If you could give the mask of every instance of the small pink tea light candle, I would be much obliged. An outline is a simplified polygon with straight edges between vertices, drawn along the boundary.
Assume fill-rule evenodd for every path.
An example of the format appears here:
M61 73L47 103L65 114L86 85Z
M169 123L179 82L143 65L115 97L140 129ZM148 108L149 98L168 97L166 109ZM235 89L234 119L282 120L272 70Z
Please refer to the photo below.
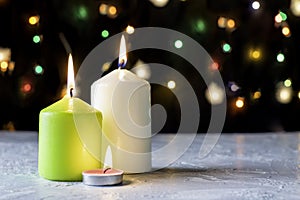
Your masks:
M123 172L124 171L115 169L109 168L105 168L107 169L101 169L87 170L82 172L83 179L83 183L87 185L95 186L99 186L114 185L122 183L123 177Z

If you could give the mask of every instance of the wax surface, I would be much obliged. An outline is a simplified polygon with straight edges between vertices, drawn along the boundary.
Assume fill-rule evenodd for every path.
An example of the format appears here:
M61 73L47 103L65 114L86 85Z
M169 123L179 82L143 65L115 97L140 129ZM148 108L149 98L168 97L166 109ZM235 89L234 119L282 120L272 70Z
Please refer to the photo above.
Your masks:
M95 128L89 129L87 123L97 121L100 125L102 121L102 116L100 112L93 108L83 101L77 98L64 97L64 98L44 109L40 112L39 131L39 154L38 167L40 176L50 180L73 181L77 181L82 180L82 171L90 169L101 168L102 166L100 161L88 151L84 143L81 139L76 126L80 126L80 124L85 123L84 127L87 134L89 134L89 138L93 139L94 144L98 144L100 150L101 142L101 132L95 132ZM73 118L85 119L85 122L78 122ZM94 127L94 124L90 124L91 127Z
M93 170L87 170L83 172L83 174L88 175L93 175L97 176L97 175L101 176L105 175L103 176L108 175L118 175L123 174L123 171L122 171L115 169L95 169Z

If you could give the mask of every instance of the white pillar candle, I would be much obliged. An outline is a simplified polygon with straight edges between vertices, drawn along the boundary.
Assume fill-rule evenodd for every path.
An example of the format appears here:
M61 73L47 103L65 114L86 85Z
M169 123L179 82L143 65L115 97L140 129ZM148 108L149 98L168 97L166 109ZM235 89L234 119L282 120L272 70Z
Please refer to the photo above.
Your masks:
M102 162L108 159L107 156L111 156L112 163L109 163L110 167L122 170L128 173L139 173L151 171L151 123L150 110L151 106L150 101L150 84L146 81L138 77L133 73L125 69L118 68L93 83L91 87L91 103L93 107L101 111L103 115L102 130L103 135L102 142ZM126 50L124 37L122 37L120 51L119 64L126 65ZM109 147L112 155L107 155L108 149Z

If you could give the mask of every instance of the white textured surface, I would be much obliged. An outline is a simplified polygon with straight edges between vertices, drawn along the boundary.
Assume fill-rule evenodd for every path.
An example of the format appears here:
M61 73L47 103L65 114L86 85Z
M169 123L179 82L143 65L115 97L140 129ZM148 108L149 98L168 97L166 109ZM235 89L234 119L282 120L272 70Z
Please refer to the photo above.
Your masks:
M165 169L150 173L124 176L124 181L122 185L107 187L95 187L87 186L79 182L59 182L49 181L39 177L37 171L37 133L23 132L12 133L0 132L0 200L5 199L102 199L110 200L119 199L231 199L300 199L300 133L248 134L223 134L213 151L209 156L201 160L197 158L199 149L203 136L199 135L192 146L177 162ZM154 138L153 147L159 147L170 139L173 135L159 135Z

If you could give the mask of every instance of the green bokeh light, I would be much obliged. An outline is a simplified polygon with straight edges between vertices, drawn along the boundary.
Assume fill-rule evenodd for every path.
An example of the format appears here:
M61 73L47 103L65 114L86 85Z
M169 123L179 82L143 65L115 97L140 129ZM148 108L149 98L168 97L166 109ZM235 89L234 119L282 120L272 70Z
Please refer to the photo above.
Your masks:
M41 40L40 36L36 35L33 37L33 42L35 43L39 43Z
M87 19L88 15L88 12L86 8L87 7L81 6L78 8L78 13L77 14L79 19Z
M196 24L196 28L197 32L201 32L199 33L205 32L206 28L206 25L204 20L200 19L198 20L197 20Z
M286 21L287 20L287 16L284 12L280 11L279 13L282 19L282 21Z
M107 30L103 30L101 34L103 38L107 38L109 36L109 32Z
M223 52L227 53L231 51L231 46L227 43L223 44L223 48L222 46Z
M42 66L40 65L36 65L34 69L35 73L38 74L42 74L43 72L44 71Z

